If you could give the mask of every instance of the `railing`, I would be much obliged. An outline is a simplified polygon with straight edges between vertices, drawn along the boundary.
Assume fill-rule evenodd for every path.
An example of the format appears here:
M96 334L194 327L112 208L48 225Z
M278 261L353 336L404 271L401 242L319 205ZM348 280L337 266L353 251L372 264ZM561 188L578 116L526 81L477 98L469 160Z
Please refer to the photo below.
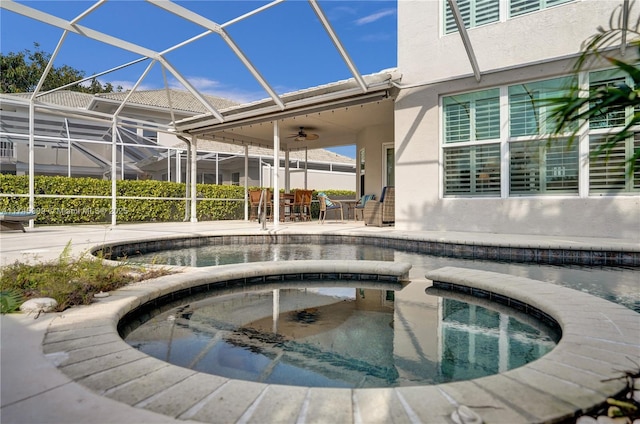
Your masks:
M266 230L266 225L267 199L267 189L263 189L261 192L260 199L258 205L258 219L262 226L261 228L262 230ZM264 209L263 207L264 204Z

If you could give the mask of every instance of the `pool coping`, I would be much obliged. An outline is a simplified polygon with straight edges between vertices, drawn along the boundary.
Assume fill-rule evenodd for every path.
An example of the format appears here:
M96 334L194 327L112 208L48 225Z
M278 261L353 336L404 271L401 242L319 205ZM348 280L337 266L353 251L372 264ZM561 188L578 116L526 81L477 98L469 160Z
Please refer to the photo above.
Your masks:
M383 389L329 389L272 385L227 379L182 368L148 356L125 343L117 332L118 323L125 314L148 301L213 280L221 281L238 278L289 275L293 272L350 273L359 272L401 276L408 271L407 265L389 262L349 261L292 261L231 265L201 268L181 268L182 272L127 286L89 306L70 309L53 319L46 333L43 344L44 353L71 379L97 393L114 400L181 420L205 422L334 422L346 423L393 422L451 422L451 413L462 404L470 407L487 422L531 423L536 422L558 422L587 411L625 389L626 381L621 376L634 365L628 358L640 359L640 314L622 306L591 295L545 282L493 272L448 267L430 272L425 276L441 289L459 291L483 298L514 300L542 311L560 324L563 335L556 348L541 358L522 367L496 375L473 380L429 386L420 386ZM265 279L267 286L273 280Z
M613 266L640 267L640 246L619 245L604 247L596 247L585 245L572 245L566 242L548 243L537 245L529 241L501 240L486 239L473 241L449 239L445 240L417 233L328 233L312 234L301 232L284 230L263 232L258 234L252 231L198 236L172 235L133 241L118 241L100 244L90 249L93 255L100 255L105 258L125 258L140 253L150 253L161 250L242 243L259 244L297 243L330 244L343 243L402 249L403 251L462 259L498 261L558 265Z

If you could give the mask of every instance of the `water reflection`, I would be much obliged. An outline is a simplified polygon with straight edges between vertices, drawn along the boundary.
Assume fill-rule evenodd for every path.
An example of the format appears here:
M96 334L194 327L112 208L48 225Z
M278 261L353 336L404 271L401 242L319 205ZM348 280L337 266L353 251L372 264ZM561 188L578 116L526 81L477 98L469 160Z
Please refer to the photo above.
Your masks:
M439 257L368 245L330 244L244 244L242 245L220 245L162 251L129 258L130 261L151 262L162 264L193 266L206 266L263 261L278 261L312 259L368 260L397 261L412 264L410 279L422 279L428 271L447 266L465 267L525 277L560 285L588 293L625 306L640 313L640 291L638 287L640 275L637 269L543 265L535 264L507 263Z
M181 366L230 378L278 384L325 387L386 387L433 384L480 377L520 366L545 354L555 346L551 329L533 326L504 312L465 302L426 294L427 280L409 283L399 291L398 285L372 284L355 287L339 282L344 286L322 287L309 285L229 294L189 302L157 315L126 336L127 342L148 354Z

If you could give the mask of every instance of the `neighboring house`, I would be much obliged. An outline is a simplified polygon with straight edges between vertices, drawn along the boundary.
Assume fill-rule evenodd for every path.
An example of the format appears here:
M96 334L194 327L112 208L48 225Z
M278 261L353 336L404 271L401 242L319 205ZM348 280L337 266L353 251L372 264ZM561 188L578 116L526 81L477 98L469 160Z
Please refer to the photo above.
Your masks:
M110 115L114 113L129 94L128 92L89 94L70 91L57 91L39 97L37 101L34 145L35 175L66 175L80 177L110 178L112 151L112 129L109 123L87 118L75 113L84 110ZM170 90L170 101L165 90L133 92L120 115L122 119L117 126L117 146L118 178L166 180L184 182L187 168L186 144L173 134L161 130L174 119L180 119L205 113L207 109L187 91ZM0 173L28 174L29 162L28 136L29 132L28 105L29 94L0 94ZM198 146L198 183L245 185L244 147L209 141ZM355 160L323 149L309 149L306 155L307 187L322 189L355 189ZM270 186L273 163L273 151L259 146L248 148L248 186ZM291 188L303 188L305 184L305 152L297 151L289 154L289 168L291 172ZM204 96L214 107L222 109L238 105L228 100L211 96ZM282 154L280 174L284 177L284 154Z

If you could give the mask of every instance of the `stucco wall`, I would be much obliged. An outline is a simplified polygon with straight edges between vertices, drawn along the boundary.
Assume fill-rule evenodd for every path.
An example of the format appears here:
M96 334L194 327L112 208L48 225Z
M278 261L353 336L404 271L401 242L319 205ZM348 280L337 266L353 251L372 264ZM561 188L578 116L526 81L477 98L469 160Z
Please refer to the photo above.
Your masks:
M545 60L550 57L556 58L578 54L582 41L595 33L598 26L608 26L610 13L622 2L610 0L578 0L547 9L474 28L469 28L468 32L478 64L482 72L486 72ZM457 32L444 35L441 27L443 1L398 1L398 64L403 76L403 83L411 83L470 75L472 70L460 36Z
M568 196L551 196L499 198L446 198L442 197L439 99L443 95L554 77L568 73L582 41L594 33L598 25L607 25L610 13L619 2L585 0L571 3L504 22L473 29L469 31L483 76L479 83L471 75L471 69L458 33L440 37L439 1L417 1L399 2L399 68L403 75L402 84L413 84L439 80L448 76L448 81L403 89L396 101L395 110L396 183L396 228L406 230L440 230L630 238L640 240L640 195L631 195L586 197ZM367 174L373 168L370 163L367 155Z

